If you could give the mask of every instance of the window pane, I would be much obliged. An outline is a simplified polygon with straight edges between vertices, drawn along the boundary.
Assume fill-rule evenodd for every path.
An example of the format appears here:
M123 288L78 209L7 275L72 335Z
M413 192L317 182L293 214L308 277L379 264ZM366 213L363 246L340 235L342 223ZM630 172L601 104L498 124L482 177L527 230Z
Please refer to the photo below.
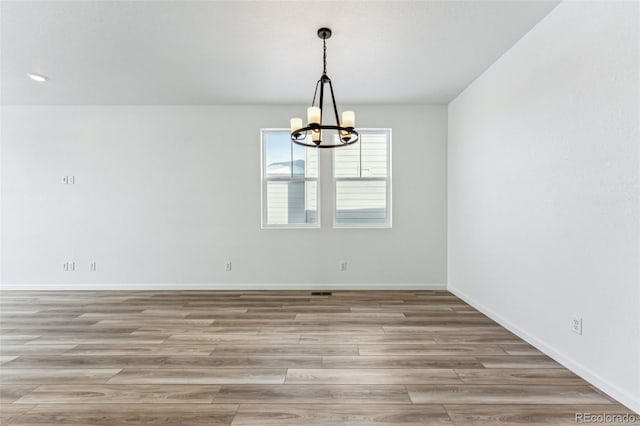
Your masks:
M316 149L308 148L292 143L293 149L293 177L318 177L318 150Z
M334 151L334 177L359 177L360 163L360 142L343 147L336 148Z
M387 145L388 135L385 133L366 133L361 136L361 177L387 177Z
M302 224L312 224L317 222L317 182L303 182L305 181L293 182L269 181L266 186L266 199L267 221L267 225Z
M336 223L341 224L348 224L352 223L365 224L386 223L387 213L386 198L386 181L336 181Z
M362 132L358 143L344 147L335 150L334 173L334 177L386 177L388 173L387 168L387 156L388 134L385 132Z
M265 174L269 176L291 176L291 146L292 144L289 137L284 133L269 133L265 135Z
M318 157L316 149L308 149L302 146L294 144L291 141L289 133L279 131L265 134L265 175L272 177L276 176L291 177L318 177Z

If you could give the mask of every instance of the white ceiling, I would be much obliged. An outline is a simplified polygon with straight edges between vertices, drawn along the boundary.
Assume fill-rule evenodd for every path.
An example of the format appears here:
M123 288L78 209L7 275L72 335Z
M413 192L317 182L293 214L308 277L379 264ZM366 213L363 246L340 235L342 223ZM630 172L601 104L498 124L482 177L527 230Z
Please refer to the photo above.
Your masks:
M1 1L1 43L0 60L2 104L289 104L310 102L315 84L322 72L322 44L315 33L318 27L327 26L333 29L334 35L328 42L328 75L332 78L338 103L406 104L411 103L448 103L557 5L557 1L242 1ZM43 74L51 79L46 83L36 83L26 77L29 72Z

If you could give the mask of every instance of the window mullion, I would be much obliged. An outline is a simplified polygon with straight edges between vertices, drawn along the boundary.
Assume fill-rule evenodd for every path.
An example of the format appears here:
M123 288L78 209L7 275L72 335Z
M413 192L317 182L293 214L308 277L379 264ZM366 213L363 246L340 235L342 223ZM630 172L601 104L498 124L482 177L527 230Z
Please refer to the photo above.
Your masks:
M388 177L335 177L334 179L337 181L385 181L389 179Z
M359 148L359 177L362 178L362 149L363 141L360 141Z

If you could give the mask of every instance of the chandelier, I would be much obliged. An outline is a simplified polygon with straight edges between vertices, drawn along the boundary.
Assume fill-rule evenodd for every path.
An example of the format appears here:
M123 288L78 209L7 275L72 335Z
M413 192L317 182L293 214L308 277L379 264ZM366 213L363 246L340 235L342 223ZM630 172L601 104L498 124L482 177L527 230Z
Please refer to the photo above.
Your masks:
M303 126L303 120L299 118L292 118L290 122L291 126L291 141L299 145L317 148L333 148L350 145L359 141L359 135L355 128L355 113L351 111L344 111L340 122L331 80L327 75L326 58L326 41L333 34L329 28L320 28L317 32L319 38L323 40L323 74L317 82L311 106L307 110L307 126ZM324 90L327 83L329 87L336 125L323 124ZM319 100L316 106L316 99Z

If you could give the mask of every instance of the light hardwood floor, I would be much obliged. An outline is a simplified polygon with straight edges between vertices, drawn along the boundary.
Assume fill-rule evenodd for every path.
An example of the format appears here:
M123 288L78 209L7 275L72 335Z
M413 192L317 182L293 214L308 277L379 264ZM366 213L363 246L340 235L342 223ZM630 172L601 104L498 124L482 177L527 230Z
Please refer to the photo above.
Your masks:
M0 424L128 425L133 424L193 425L471 425L518 424L574 425L576 413L633 413L446 291L402 292L334 292L332 296L311 296L309 292L248 292L162 291L74 292L1 292L0 377Z

